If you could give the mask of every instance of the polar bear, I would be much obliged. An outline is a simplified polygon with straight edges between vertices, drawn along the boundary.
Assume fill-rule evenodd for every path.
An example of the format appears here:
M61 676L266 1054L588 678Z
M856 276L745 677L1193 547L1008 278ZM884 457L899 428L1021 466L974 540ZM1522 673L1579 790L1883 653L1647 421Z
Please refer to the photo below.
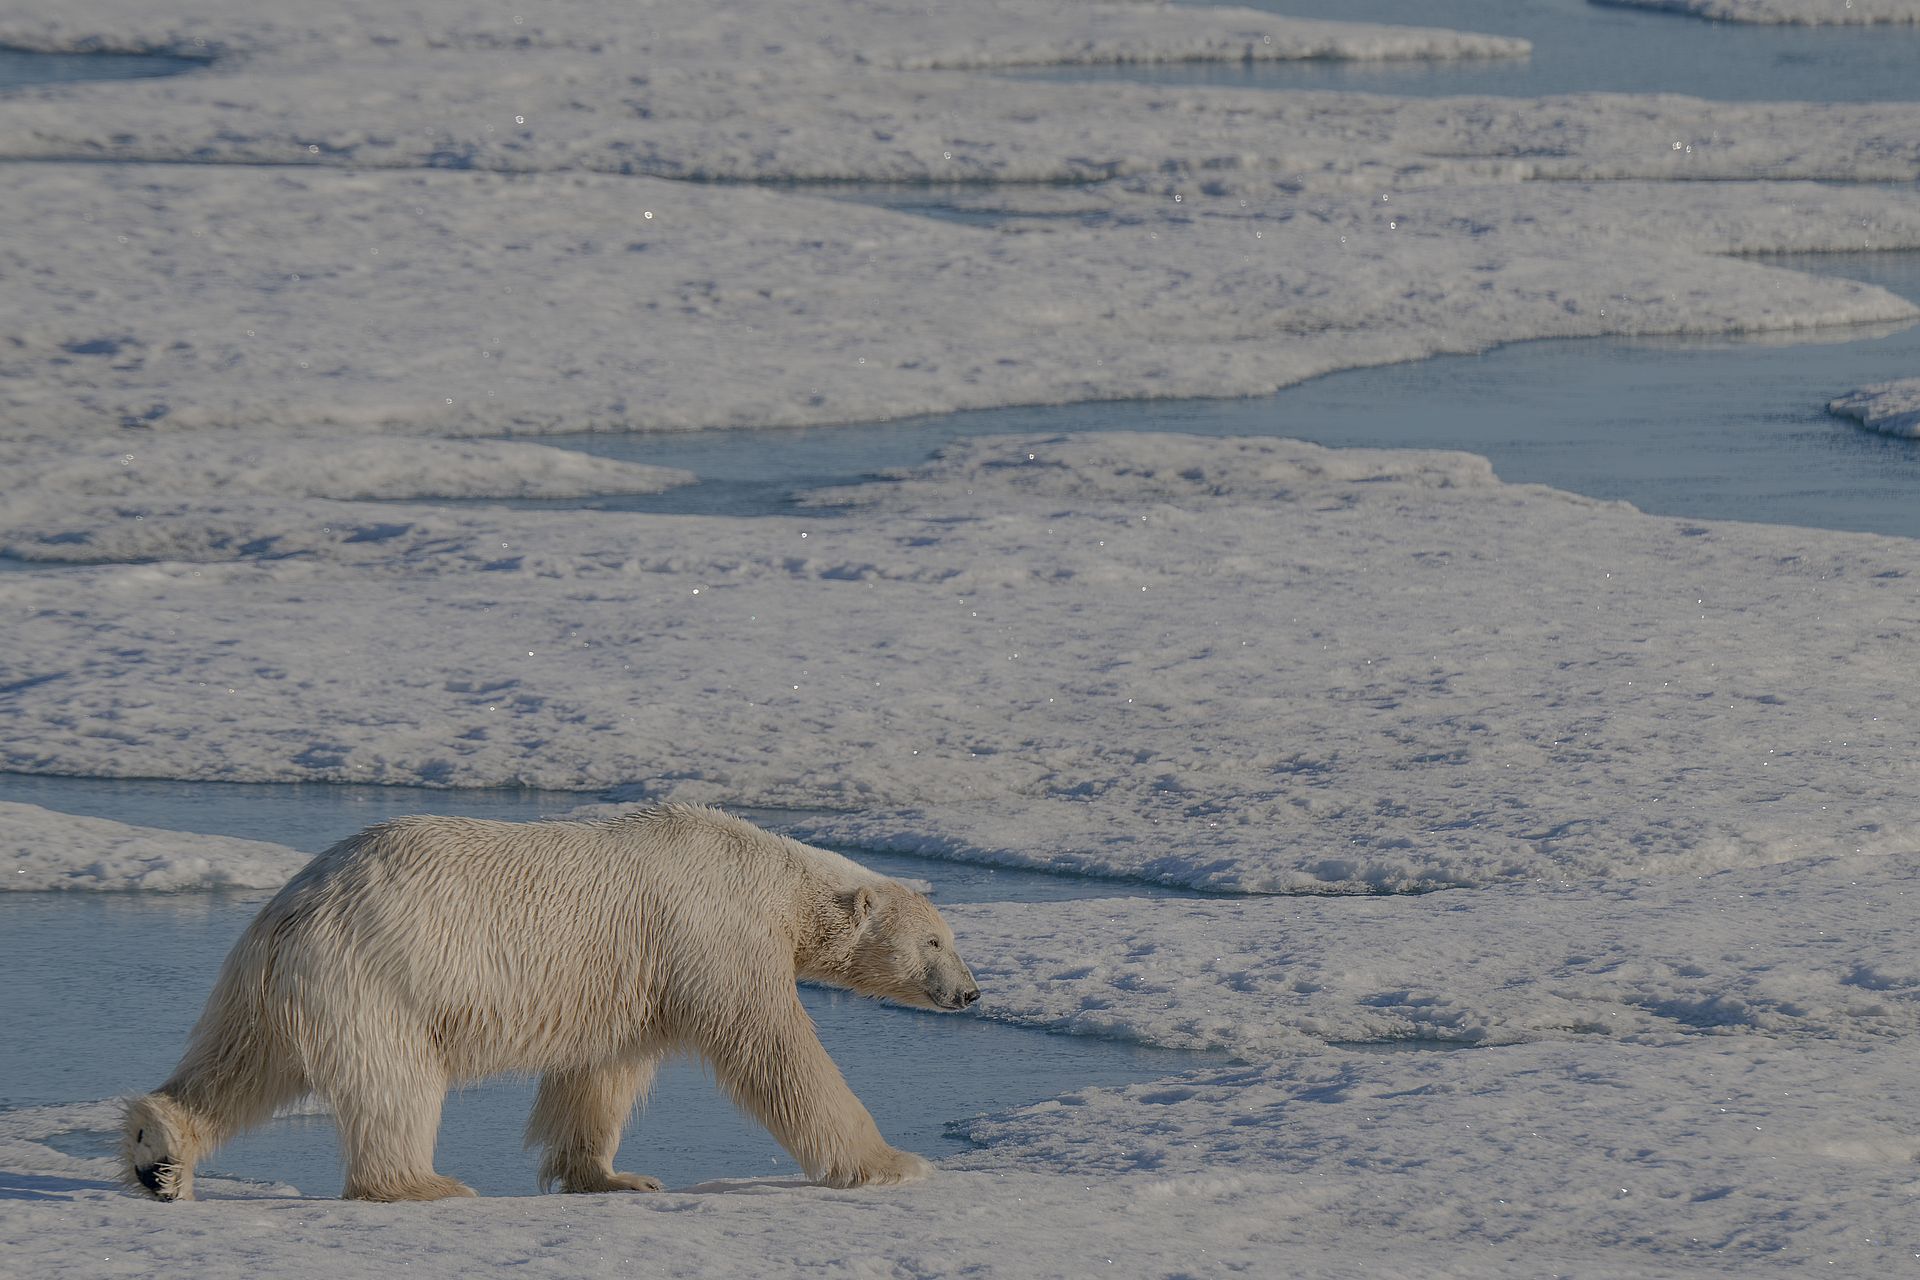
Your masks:
M701 1055L736 1103L768 1128L813 1180L841 1188L923 1177L927 1161L889 1146L822 1046L796 992L796 979L823 982L920 1008L959 1011L980 995L949 928L925 897L852 861L702 806L664 805L602 821L501 822L443 817L406 817L374 826L320 854L266 904L228 956L180 1065L156 1091L128 1102L123 1150L130 1182L162 1200L190 1199L196 1160L310 1091L331 1105L342 1138L348 1198L399 1201L474 1194L432 1167L442 1101L449 1085L507 1072L542 1073L525 1140L544 1149L541 1183L571 1192L660 1189L656 1180L612 1168L623 1125L668 1052Z

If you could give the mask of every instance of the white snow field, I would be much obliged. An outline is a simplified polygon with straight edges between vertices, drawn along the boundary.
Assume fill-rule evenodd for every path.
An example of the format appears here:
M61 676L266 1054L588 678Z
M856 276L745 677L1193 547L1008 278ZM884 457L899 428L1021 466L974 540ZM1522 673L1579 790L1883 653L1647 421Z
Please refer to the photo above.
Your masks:
M802 827L823 841L997 860L1243 891L1419 889L1524 879L1693 873L1835 853L1904 851L1920 831L1911 783L1913 547L1907 540L1663 519L1545 489L1503 485L1472 455L1327 449L1292 442L1118 434L968 442L902 480L822 495L860 504L851 519L660 517L193 495L142 500L14 493L0 505L0 551L92 568L0 575L0 606L10 613L7 769L106 776L585 787L644 782L656 795L847 811Z
M1295 21L1244 10L1030 1L1018 5L672 4L480 10L434 0L391 6L246 5L210 0L158 12L121 0L0 4L0 44L228 51L196 75L13 93L0 103L0 159L14 159L0 201L8 226L62 229L16 242L0 391L8 433L80 434L135 425L450 434L843 422L972 407L1122 397L1258 394L1321 372L1543 336L1779 329L1911 318L1913 307L1869 286L1767 270L1719 255L1763 250L1920 247L1911 192L1784 183L1920 179L1920 104L1762 104L1596 95L1525 101L1042 83L908 67L1120 54L1183 57L1218 39L1220 56L1482 56L1521 48L1480 37ZM1023 220L1006 229L959 226L745 183L822 179L1045 184L1113 179L1105 221Z
M837 201L733 186L576 174L548 175L45 164L13 166L0 205L23 225L62 224L69 234L33 243L33 269L9 298L9 346L0 353L5 434L69 455L75 443L133 452L124 429L451 433L801 424L1074 399L1263 393L1314 374L1533 337L1781 329L1914 318L1914 306L1870 285L1789 272L1719 255L1746 250L1920 246L1920 205L1909 193L1808 184L1507 184L1305 196L1226 181L1217 197L1119 193L1109 225L1006 233Z
M840 514L734 519L448 503L657 492L690 477L499 438L576 430L826 424L1003 404L1257 393L1335 369L1554 336L1774 331L1811 337L1920 316L1891 292L1743 261L1748 252L1920 247L1920 197L1920 159L1920 105L1719 104L1684 98L1421 99L997 79L992 68L1071 61L1513 57L1525 42L1204 8L1059 0L574 3L0 0L0 45L209 56L195 74L0 95L0 636L0 769L127 778L544 786L822 811L797 831L820 842L1196 886L1221 897L954 906L949 913L988 990L980 1013L1040 1030L1224 1050L1243 1062L1185 1078L956 1119L981 1145L917 1187L847 1193L746 1179L649 1195L370 1206L209 1179L203 1202L163 1207L123 1193L111 1161L68 1152L61 1135L112 1125L106 1101L0 1111L0 1275L625 1275L1379 1276L1889 1274L1919 1259L1912 890L1920 861L1917 551L1907 539L1671 519L1499 479L1479 457L1146 434L977 439L905 473L815 497ZM270 885L301 857L277 845L169 833L1 805L10 886L195 890ZM954 183L991 226L935 220L781 187L799 179ZM129 1090L168 1067L128 1045Z
M1920 437L1920 379L1904 379L1858 389L1829 402L1828 410L1857 420L1866 429L1898 437Z
M945 910L981 961L975 966L1000 1018L1044 1028L1262 1059L1315 1048L1323 1042L1508 1045L1554 1037L1601 1037L1654 1046L1685 1039L1763 1034L1813 1038L1901 1056L1920 1024L1920 960L1904 940L1920 888L1920 854L1813 859L1775 866L1611 884L1520 884L1441 896L1269 897L1181 903L1179 928L1169 928L1160 902L1115 898L1044 904L955 905Z
M1672 12L1719 21L1782 25L1859 25L1920 23L1920 0L1589 0L1593 3Z
M0 463L19 487L91 497L141 497L154 492L370 500L437 498L568 498L661 492L697 480L691 472L601 458L539 444L489 440L385 439L363 435L317 435L288 439L198 433L153 437L100 436L54 449L0 441Z

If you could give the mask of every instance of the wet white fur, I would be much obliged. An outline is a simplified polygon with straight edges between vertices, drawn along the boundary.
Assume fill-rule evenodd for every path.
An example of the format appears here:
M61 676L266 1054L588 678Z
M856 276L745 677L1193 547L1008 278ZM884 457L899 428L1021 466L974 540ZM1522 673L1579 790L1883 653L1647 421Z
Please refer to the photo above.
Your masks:
M438 817L405 818L375 826L319 855L265 906L229 955L179 1067L154 1093L129 1102L124 1148L131 1180L143 1169L161 1198L191 1198L193 1165L214 1147L311 1090L332 1105L347 1161L346 1197L399 1201L472 1193L432 1168L442 1097L450 1085L508 1072L542 1073L526 1141L545 1147L541 1178L571 1191L658 1188L654 1180L612 1170L622 1126L666 1053L685 1050L705 1058L736 1103L766 1126L814 1179L840 1188L921 1177L927 1162L888 1145L821 1045L796 993L796 979L818 980L928 1008L954 1008L978 992L945 924L926 898L841 856L777 836L713 810L676 804L598 822L509 823Z

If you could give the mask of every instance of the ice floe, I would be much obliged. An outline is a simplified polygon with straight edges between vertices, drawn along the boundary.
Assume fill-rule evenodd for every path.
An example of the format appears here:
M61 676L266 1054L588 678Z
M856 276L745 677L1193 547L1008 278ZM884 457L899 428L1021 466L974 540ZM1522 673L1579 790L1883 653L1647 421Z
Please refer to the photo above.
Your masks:
M953 1162L960 1168L1067 1170L1082 1184L1131 1187L1145 1212L1168 1205L1206 1221L1237 1206L1271 1224L1276 1261L1296 1230L1323 1230L1357 1245L1389 1238L1412 1255L1397 1271L1432 1275L1434 1255L1447 1254L1446 1271L1480 1269L1453 1250L1528 1257L1547 1273L1638 1274L1656 1258L1660 1275L1748 1274L1808 1265L1863 1271L1902 1265L1914 1251L1897 1208L1910 1192L1919 1144L1907 1115L1919 1099L1901 1054L1811 1040L1761 1047L1707 1040L1665 1047L1555 1043L1469 1053L1412 1053L1283 1061L1119 1090L1091 1089L967 1126L984 1150Z
M1888 435L1906 437L1920 437L1920 379L1907 379L1862 388L1828 402L1829 411L1855 419L1864 427Z
M502 441L383 439L364 436L311 436L298 439L269 438L228 432L185 435L101 436L46 449L0 443L0 458L14 484L89 497L244 495L355 500L426 498L575 498L599 495L656 493L697 479L691 472L602 458L539 444Z
M918 1187L847 1193L749 1177L640 1196L490 1198L394 1208L288 1197L287 1188L198 1179L204 1201L188 1211L164 1211L119 1191L110 1160L66 1155L45 1143L74 1126L110 1123L111 1106L96 1105L0 1113L0 1222L12 1264L25 1274L112 1275L117 1262L160 1255L187 1259L204 1280L243 1280L266 1273L291 1279L390 1275L398 1261L410 1275L454 1279L496 1266L523 1265L607 1278L649 1267L670 1273L791 1277L861 1273L877 1263L930 1276L963 1272L1158 1277L1221 1267L1261 1274L1277 1266L1344 1280L1404 1271L1434 1246L1373 1233L1355 1241L1329 1211L1348 1184L1244 1172L1196 1179L1067 1177L1026 1171L942 1172ZM1472 1248L1449 1243L1449 1255L1482 1276L1537 1276L1540 1245L1489 1241ZM1672 1274L1654 1251L1628 1260L1571 1225L1555 1256L1606 1260L1611 1275ZM1865 1267L1882 1261L1882 1254L1854 1240L1842 1257Z
M1408 100L1360 95L1031 82L931 67L1080 59L1490 56L1524 51L1494 37L1304 21L1228 8L1016 2L976 6L668 3L641 11L605 3L513 14L441 0L299 8L203 0L159 14L124 0L0 10L0 39L22 47L225 49L197 75L19 93L0 101L0 159L19 160L0 189L0 218L15 228L62 227L21 242L0 357L6 430L59 437L105 429L379 430L423 435L846 422L952 409L1101 398L1256 394L1329 370L1545 336L1811 328L1912 318L1912 307L1868 286L1765 272L1718 255L1752 250L1920 246L1920 219L1909 193L1805 186L1718 190L1730 180L1910 181L1920 175L1920 104L1710 103L1675 97ZM752 184L812 179L990 184L1107 183L1099 222L962 228ZM1554 190L1574 181L1644 182L1632 192Z
M1915 0L1590 0L1595 3L1672 12L1720 21L1779 25L1859 25L1920 23L1920 3Z
M1812 1039L1761 1047L1708 1039L1663 1048L1578 1040L1466 1053L1317 1056L1232 1068L1124 1090L1086 1089L1020 1111L961 1120L981 1150L955 1159L920 1186L843 1193L751 1176L641 1196L495 1198L393 1208L290 1197L288 1188L203 1179L195 1207L159 1207L120 1191L111 1159L66 1155L50 1144L74 1129L112 1127L111 1105L30 1108L0 1115L0 1228L23 1274L113 1275L122 1259L183 1258L206 1279L390 1275L397 1261L411 1274L452 1279L506 1263L614 1277L642 1264L668 1272L803 1276L886 1267L924 1275L970 1272L1141 1277L1232 1272L1359 1278L1436 1272L1498 1277L1581 1272L1625 1277L1802 1274L1814 1264L1854 1275L1893 1272L1914 1252L1904 1226L1917 1143L1909 1119L1920 1100L1903 1056Z
M1878 858L1839 858L1616 886L1536 884L1439 897L1229 899L1162 903L1121 898L948 907L990 1000L990 1015L1056 1031L1109 1036L1176 1048L1224 1050L1251 1060L1311 1051L1327 1041L1499 1045L1572 1035L1668 1044L1677 1037L1758 1034L1894 1045L1920 1033L1920 968L1900 942L1920 890L1920 845L1915 852Z
M54 812L34 805L0 801L0 889L18 891L72 890L151 891L276 888L308 860L308 855L276 844L252 840L164 830Z
M44 441L64 460L74 439L122 429L434 435L839 422L951 409L1106 398L1262 393L1334 369L1545 336L1792 329L1913 319L1913 304L1869 285L1758 266L1729 252L1920 244L1920 205L1896 192L1803 185L1729 192L1714 184L1573 190L1551 183L1300 195L1228 184L1220 195L1139 192L1106 224L1007 234L828 199L653 179L123 165L20 165L0 193L19 226L74 225L70 234L36 242L32 282L10 292L0 437Z
M14 494L0 508L0 551L37 560L97 563L81 573L0 575L10 639L6 768L100 775L595 788L638 782L656 796L845 810L800 826L815 841L1260 891L1406 890L1542 878L1690 874L1841 853L1911 850L1920 821L1902 772L1911 756L1911 544L1899 539L1663 519L1541 488L1498 484L1483 461L1462 455L1329 450L1293 442L1113 434L971 441L910 476L837 495L860 504L858 519L721 519L235 498L150 501Z
M482 53L564 51L583 61L612 55L644 68L750 62L773 69L1024 65L1036 61L1474 58L1524 56L1526 40L1427 28L1306 20L1231 6L1183 8L1159 3L1086 3L1082 0L984 0L961 8L920 0L897 4L879 0L765 0L717 9L694 0L660 0L639 10L614 0L502 10L455 0L416 0L398 5L346 0L322 6L232 4L231 0L186 0L161 14L132 0L72 0L54 10L23 4L0 10L0 36L13 47L51 51L146 50L194 55L241 54L250 59L359 58L426 53L454 61Z

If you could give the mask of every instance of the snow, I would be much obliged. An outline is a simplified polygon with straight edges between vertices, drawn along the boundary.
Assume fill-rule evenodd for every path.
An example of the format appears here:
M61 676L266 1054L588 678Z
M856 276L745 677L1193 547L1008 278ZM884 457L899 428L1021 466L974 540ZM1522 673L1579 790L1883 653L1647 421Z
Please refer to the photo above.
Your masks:
M238 436L173 436L130 440L122 435L90 448L49 450L0 445L0 463L20 486L94 497L136 497L157 491L173 494L311 497L350 500L429 498L566 498L659 492L697 480L691 472L600 458L545 445L499 441L437 441L320 435L290 441Z
M170 831L57 813L34 805L0 801L0 889L18 891L68 890L151 891L276 888L309 859L307 855L279 845L254 840Z
M189 76L123 81L107 88L19 91L0 113L0 155L45 161L103 159L366 169L427 167L528 174L595 173L769 183L811 180L1070 183L1132 176L1179 177L1198 190L1212 181L1354 179L1377 189L1438 179L1754 179L1912 180L1917 166L1914 127L1920 104L1728 103L1671 95L1576 94L1529 100L1479 96L1425 99L1322 92L1287 93L1114 82L1092 86L972 74L878 70L872 56L853 66L768 68L667 63L636 79L629 62L539 50L448 55L393 52L285 66L288 55L253 57ZM434 229L397 220L376 228L418 238Z
M1088 1088L1004 1113L960 1119L977 1146L917 1187L845 1194L778 1181L729 1180L642 1197L514 1198L389 1208L296 1197L291 1188L205 1180L201 1203L161 1208L117 1191L111 1161L51 1147L61 1134L113 1127L111 1103L0 1112L0 1227L20 1274L120 1274L119 1267L189 1269L212 1280L247 1275L459 1274L518 1262L557 1274L624 1275L639 1258L660 1274L949 1274L975 1268L1041 1276L1206 1274L1217 1269L1343 1275L1753 1275L1833 1265L1840 1274L1885 1274L1916 1252L1907 1211L1920 1144L1907 1043L1920 979L1902 948L1920 878L1920 855L1842 859L1627 888L1530 886L1429 898L996 904L948 909L970 954L991 958L990 1013L1027 1021L1031 1001L1138 1011L1134 1033L1159 1043L1182 1038L1161 1015L1212 1005L1254 1033L1233 1042L1251 1061L1123 1089ZM1411 1009L1433 996L1524 1035L1497 1048L1364 1054L1319 1046L1314 1031L1370 1030L1384 995ZM1551 1026L1536 1017L1550 1000L1580 1001L1577 1013ZM1701 1016L1767 1005L1768 1015Z
M1828 402L1828 410L1855 419L1865 428L1888 435L1900 437L1920 437L1920 379L1904 379L1862 388Z
M953 1162L961 1169L1047 1169L1081 1184L1131 1186L1141 1219L1197 1217L1200 1239L1219 1214L1270 1222L1278 1249L1302 1234L1348 1240L1359 1250L1389 1239L1404 1251L1391 1274L1477 1274L1482 1256L1532 1258L1538 1274L1635 1274L1655 1258L1661 1274L1752 1274L1816 1266L1854 1275L1910 1267L1917 1248L1904 1211L1920 1146L1909 1117L1917 1094L1902 1055L1816 1041L1739 1045L1709 1038L1655 1048L1571 1042L1480 1051L1293 1059L1116 1091L1091 1089L969 1127L986 1149Z
M1539 1275L1540 1248L1530 1243L1444 1249L1456 1262L1433 1268L1416 1263L1433 1245L1417 1238L1411 1246L1369 1229L1353 1235L1351 1221L1334 1226L1348 1182L1247 1175L1179 1181L1160 1178L1070 1178L1022 1171L941 1173L919 1186L879 1192L840 1192L776 1182L718 1183L641 1197L555 1197L446 1202L429 1206L377 1206L285 1198L259 1193L165 1210L180 1226L155 1227L159 1209L102 1188L102 1162L41 1156L52 1172L0 1177L11 1263L24 1274L115 1275L126 1267L184 1269L208 1280L253 1276L465 1275L499 1266L552 1277L626 1277L638 1269L661 1276L940 1276L969 1271L1037 1277L1200 1275L1238 1270L1262 1275L1277 1265L1319 1276L1355 1278L1397 1273L1517 1276ZM1549 1252L1570 1262L1605 1263L1609 1275L1674 1275L1673 1263L1626 1263L1602 1242L1582 1241ZM1842 1258L1864 1265L1880 1260L1881 1252L1851 1241ZM1697 1254L1702 1273L1730 1273L1707 1247ZM38 1117L14 1112L0 1124L32 1125Z
M1223 1050L1250 1061L1315 1050L1324 1042L1427 1042L1495 1046L1574 1036L1655 1045L1702 1037L1790 1037L1893 1049L1920 1033L1920 967L1901 940L1920 892L1920 841L1906 852L1875 858L1812 858L1780 866L1612 884L1525 884L1443 895L1181 901L1176 913L1157 902L1120 898L946 907L997 1017L1052 1031L1097 1035L1177 1048Z
M71 443L132 428L474 436L590 429L841 423L966 408L1113 398L1259 394L1331 370L1543 336L1778 330L1913 319L1913 306L1871 286L1762 269L1723 255L1767 250L1920 246L1920 217L1910 193L1827 184L1920 179L1920 104L1711 103L1673 96L1430 100L1120 84L1085 86L906 68L1084 58L1482 56L1521 48L1470 36L1317 23L1225 8L1047 3L894 6L827 3L550 7L519 15L440 0L295 8L203 0L156 14L127 0L0 8L0 40L25 47L219 49L225 54L194 75L12 93L0 105L0 158L16 159L0 197L11 282L0 395L6 433ZM1099 221L1016 219L1000 229L953 225L769 186L806 179L991 185L1010 206L1063 196L1044 185L1102 181Z
M1685 14L1718 21L1781 25L1855 25L1920 23L1920 0L1589 0L1596 3Z
M1904 772L1913 744L1911 545L1898 539L1671 520L1498 479L1467 455L1328 450L1294 442L1115 434L971 441L912 474L847 492L857 519L714 519L233 497L102 498L15 492L0 503L0 551L90 569L0 576L10 640L6 769L108 776L594 788L633 783L660 797L838 810L797 828L815 843L929 853L1252 892L1407 890L1519 880L1692 874L1843 852L1911 849L1920 821Z
M81 222L73 236L33 241L34 273L9 296L13 344L0 359L4 435L44 442L64 459L79 439L100 453L123 448L123 430L445 434L841 422L947 409L1099 398L1263 393L1321 372L1541 336L1766 330L1913 319L1914 306L1870 285L1791 273L1720 255L1745 250L1920 246L1920 208L1899 192L1797 184L1729 192L1715 184L1566 189L1555 183L1302 196L1229 182L1215 198L1139 192L1110 223L1010 235L821 198L650 179L49 163L18 167L0 197L18 226ZM264 205L301 225L300 252L290 261L281 222L257 217Z
M760 3L720 10L689 0L660 0L639 12L617 0L526 6L513 10L446 0L390 5L371 0L342 0L325 6L235 5L229 0L184 0L161 15L136 0L73 0L54 11L23 5L0 12L0 34L14 47L51 51L146 50L194 56L240 55L249 60L430 54L460 59L493 52L614 54L649 69L666 65L732 64L743 58L780 72L870 65L891 68L1026 65L1036 61L1387 59L1525 56L1526 40L1422 28L1302 20L1234 7L1187 9L1159 3L1090 3L1084 0L987 0L960 8L919 0L802 0L780 5Z

